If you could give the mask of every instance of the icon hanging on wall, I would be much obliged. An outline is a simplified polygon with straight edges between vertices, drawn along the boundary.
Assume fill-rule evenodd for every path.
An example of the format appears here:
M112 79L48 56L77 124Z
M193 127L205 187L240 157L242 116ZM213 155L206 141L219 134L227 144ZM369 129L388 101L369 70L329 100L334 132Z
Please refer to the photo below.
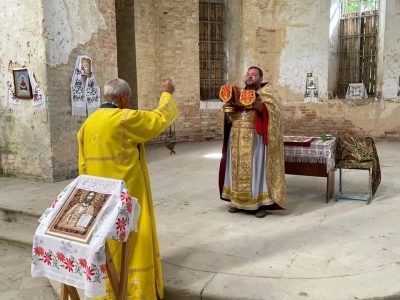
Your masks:
M317 78L315 77L307 77L306 80L306 89L317 89Z
M304 103L318 103L319 101L318 81L318 78L314 76L307 76L306 80L306 87L304 95Z
M14 85L15 89L15 94L17 98L24 98L31 99L32 97L32 88L30 82L29 74L27 69L14 69L13 72Z
M87 57L82 57L81 60L81 75L84 76L91 76L91 59Z

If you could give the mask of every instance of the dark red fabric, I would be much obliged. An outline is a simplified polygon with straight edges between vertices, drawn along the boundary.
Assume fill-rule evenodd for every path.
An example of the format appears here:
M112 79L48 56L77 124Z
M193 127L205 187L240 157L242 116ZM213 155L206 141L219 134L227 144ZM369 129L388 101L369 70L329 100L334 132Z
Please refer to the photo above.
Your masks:
M305 147L310 147L313 141L317 139L315 138L313 138L308 141L303 142L295 141L284 141L284 145L287 146Z
M255 129L257 133L258 134L263 136L263 140L265 145L268 145L268 129L269 115L268 110L265 104L263 102L262 110L261 114L259 111L256 115L255 122Z

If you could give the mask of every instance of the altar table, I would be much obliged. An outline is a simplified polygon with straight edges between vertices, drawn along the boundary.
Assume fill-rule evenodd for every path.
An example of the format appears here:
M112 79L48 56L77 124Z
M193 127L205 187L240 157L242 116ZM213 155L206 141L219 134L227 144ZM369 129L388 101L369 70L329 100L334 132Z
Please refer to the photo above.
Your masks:
M319 136L311 142L309 146L299 143L300 146L296 146L294 142L289 145L285 144L284 146L285 158L285 174L296 175L322 177L327 177L326 192L326 202L327 204L332 197L334 192L335 178L335 157L336 139L333 138L324 142Z

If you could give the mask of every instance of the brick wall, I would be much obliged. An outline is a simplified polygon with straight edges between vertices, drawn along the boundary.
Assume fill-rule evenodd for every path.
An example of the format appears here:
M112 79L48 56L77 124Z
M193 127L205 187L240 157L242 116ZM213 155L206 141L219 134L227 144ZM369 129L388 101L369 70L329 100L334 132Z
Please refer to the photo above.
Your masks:
M116 16L117 43L118 63L118 77L123 79L128 82L131 88L132 92L131 107L137 109L138 105L137 77L136 54L135 29L135 24L134 1L128 0L115 0Z
M322 136L324 134L332 134L336 136L348 135L352 136L365 134L361 128L357 128L351 120L334 116L319 114L315 108L304 105L297 106L293 105L285 105L282 110L283 126L284 135Z
M159 11L158 0L151 0L147 1L135 1L134 13L135 25L136 64L137 80L138 109L149 110L154 109L157 105L160 93L160 89L161 75L159 70L160 62L159 52L164 51L168 51L171 49L159 49L159 39L163 37L159 37Z
M198 42L199 38L198 9L198 0L186 0L168 1L155 0L151 1L135 1L136 53L138 84L138 101L140 109L152 109L156 107L159 98L161 80L171 77L176 87L174 97L181 113L175 123L176 133L178 141L196 141L221 137L220 122L220 110L200 110L200 102L199 57ZM159 142L161 138L152 142Z
M400 141L400 125L396 116L400 113L400 108L398 104L394 103L385 103L385 110L381 109L380 103L370 100L331 100L331 101L315 104L300 104L297 102L288 102L282 106L283 129L285 135L303 135L320 136L324 134L332 134L335 136L370 136L378 140ZM389 124L393 124L393 129L388 130Z
M80 55L88 55L92 60L93 68L97 83L101 88L102 96L104 83L113 78L117 77L117 52L116 33L115 10L113 1L101 0L97 2L99 9L105 19L107 28L106 30L101 30L92 36L89 42L74 49L69 57L68 63L55 67L48 67L48 91L49 113L50 132L53 155L53 161L52 161L54 172L53 179L57 181L71 178L77 175L77 163L78 151L76 135L85 118L72 116L71 109L70 88L71 80L77 56Z

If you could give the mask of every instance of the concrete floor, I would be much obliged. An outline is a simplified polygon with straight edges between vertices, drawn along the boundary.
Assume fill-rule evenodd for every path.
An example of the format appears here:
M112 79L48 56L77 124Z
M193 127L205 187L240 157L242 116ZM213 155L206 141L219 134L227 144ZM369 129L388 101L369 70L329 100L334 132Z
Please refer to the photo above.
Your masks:
M386 298L395 299L400 292L400 208L398 204L400 188L396 183L399 177L400 156L398 143L377 143L382 172L382 182L370 206L361 201L345 200L325 202L326 179L319 178L287 175L287 211L272 211L263 219L258 219L249 213L228 214L229 203L219 200L217 182L221 141L209 142L177 144L176 155L169 155L169 151L163 146L149 146L147 150L162 258L167 300L192 299L252 299L317 299L336 300ZM53 183L40 183L0 177L0 207L39 216L52 200L69 182ZM368 171L344 171L345 193L367 194Z

